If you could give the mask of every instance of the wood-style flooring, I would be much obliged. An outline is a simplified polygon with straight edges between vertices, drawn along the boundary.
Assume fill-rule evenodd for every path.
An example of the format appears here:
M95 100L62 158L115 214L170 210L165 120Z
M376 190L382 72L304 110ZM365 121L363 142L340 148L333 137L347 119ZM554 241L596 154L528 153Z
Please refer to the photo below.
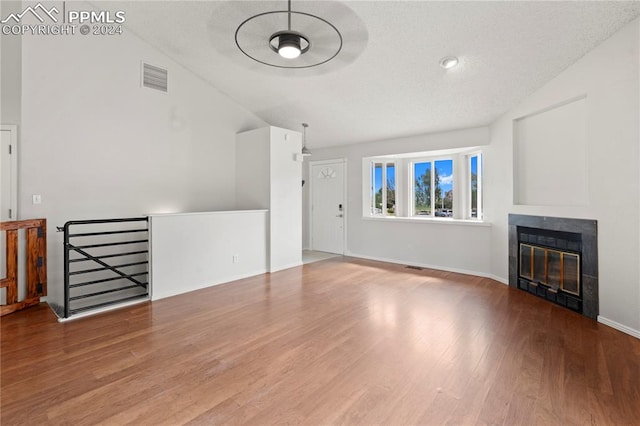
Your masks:
M431 270L415 270L384 263L339 257L268 275L263 275L183 295L61 324L45 304L1 318L1 424L132 425L296 424L315 425L340 424L384 425L499 424L509 425L640 424L640 340L490 279Z

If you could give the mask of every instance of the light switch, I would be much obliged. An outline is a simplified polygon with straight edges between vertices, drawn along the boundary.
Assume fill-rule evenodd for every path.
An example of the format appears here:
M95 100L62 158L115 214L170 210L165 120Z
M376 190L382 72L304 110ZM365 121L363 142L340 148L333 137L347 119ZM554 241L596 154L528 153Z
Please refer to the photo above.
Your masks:
M32 195L32 203L35 204L41 204L42 201L41 196L42 195Z

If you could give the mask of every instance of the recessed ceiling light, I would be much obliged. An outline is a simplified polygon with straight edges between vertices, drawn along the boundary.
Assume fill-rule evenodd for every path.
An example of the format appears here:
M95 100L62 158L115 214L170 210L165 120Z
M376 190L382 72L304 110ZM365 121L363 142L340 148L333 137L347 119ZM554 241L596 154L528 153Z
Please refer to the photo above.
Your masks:
M452 56L448 56L441 59L440 64L444 69L449 69L453 68L458 65L459 61L460 60L456 57Z

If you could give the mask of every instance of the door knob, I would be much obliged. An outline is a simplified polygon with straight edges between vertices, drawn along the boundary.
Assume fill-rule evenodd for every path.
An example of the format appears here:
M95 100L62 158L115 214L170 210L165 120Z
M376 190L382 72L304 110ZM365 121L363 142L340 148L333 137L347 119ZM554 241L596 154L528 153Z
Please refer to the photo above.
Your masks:
M340 218L343 217L343 214L339 214L335 216L338 217Z

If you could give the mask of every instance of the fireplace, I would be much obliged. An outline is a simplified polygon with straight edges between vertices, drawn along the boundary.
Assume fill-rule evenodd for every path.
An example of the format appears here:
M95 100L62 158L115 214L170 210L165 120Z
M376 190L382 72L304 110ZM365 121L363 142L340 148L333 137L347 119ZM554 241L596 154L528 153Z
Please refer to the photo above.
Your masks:
M582 313L581 270L582 239L581 234L524 227L517 227L518 237L518 278L517 287L524 290L576 311Z
M509 285L580 313L596 320L598 313L597 231L597 222L592 220L546 217L509 214Z

